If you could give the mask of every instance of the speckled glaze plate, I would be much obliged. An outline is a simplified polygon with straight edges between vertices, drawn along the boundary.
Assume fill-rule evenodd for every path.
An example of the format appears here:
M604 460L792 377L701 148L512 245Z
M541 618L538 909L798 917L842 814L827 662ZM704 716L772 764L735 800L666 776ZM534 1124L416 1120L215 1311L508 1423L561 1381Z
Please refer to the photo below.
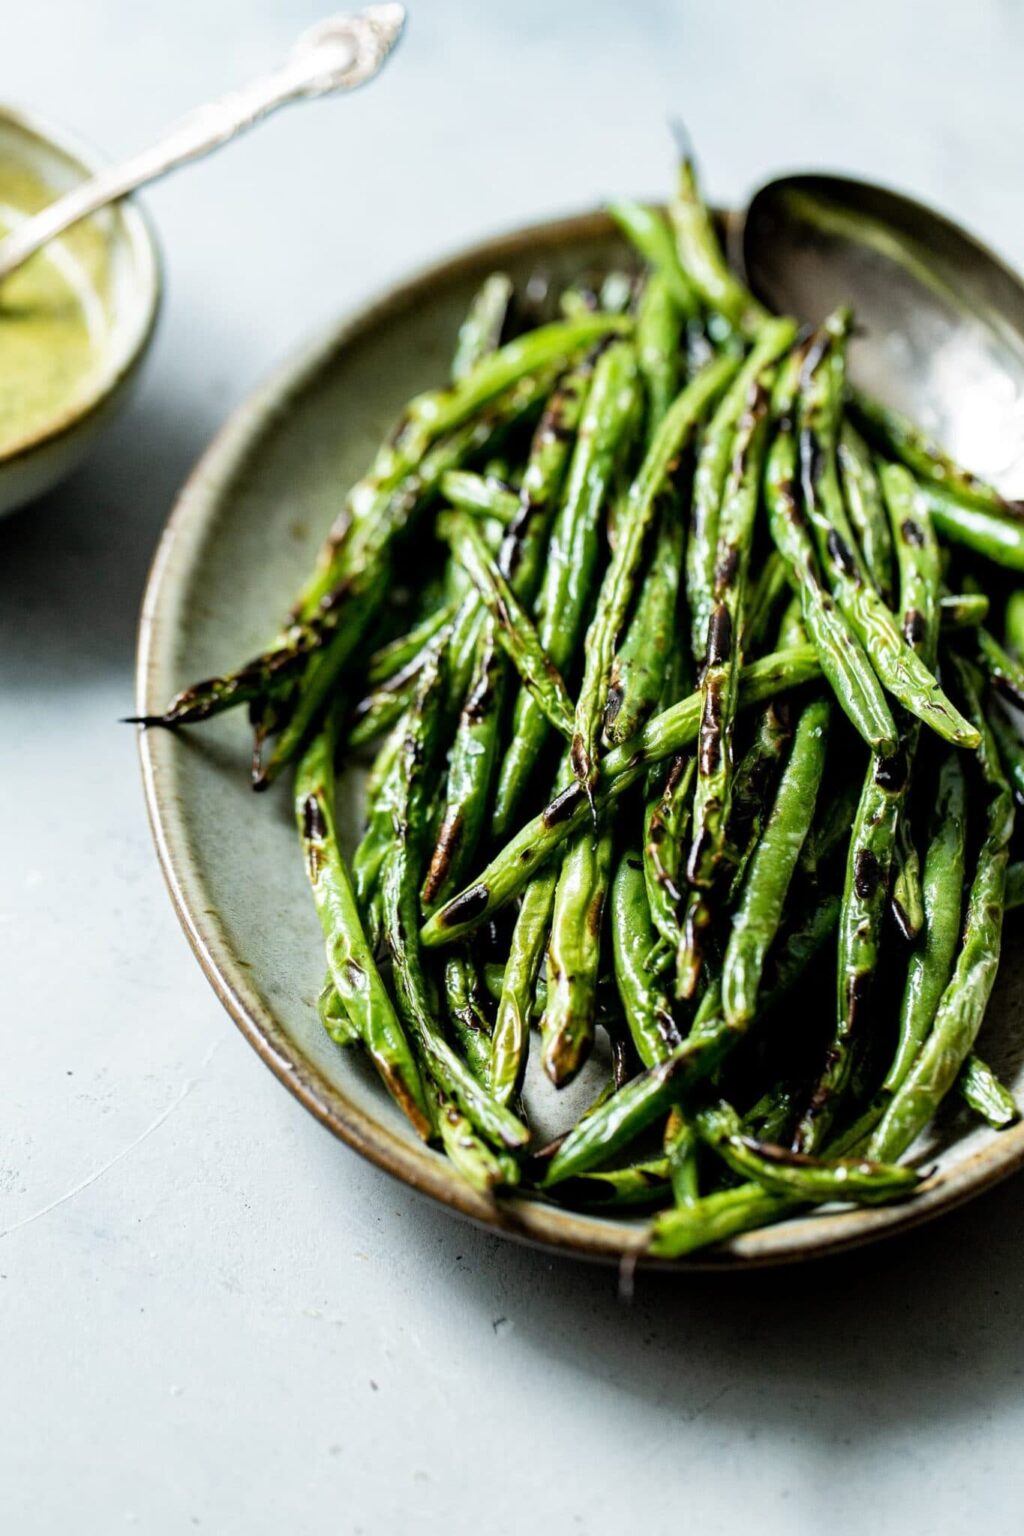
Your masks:
M500 266L519 281L540 266L556 277L610 262L621 248L608 219L600 212L540 225L489 241L422 273L351 316L327 338L299 356L238 409L201 460L184 488L156 553L141 619L137 683L139 712L158 712L177 689L195 678L224 670L265 646L269 620L286 611L349 484L358 477L406 398L444 378L458 324L472 292L485 273ZM441 1156L417 1142L359 1055L336 1048L320 1028L315 1003L323 972L323 947L297 847L287 791L256 798L247 785L249 733L241 710L179 737L158 730L141 734L142 768L155 841L176 909L200 963L225 1007L261 1057L310 1111L344 1141L396 1177L480 1224L566 1254L611 1261L636 1253L641 1227L632 1220L580 1215L525 1198L489 1202L472 1191ZM819 1212L741 1237L678 1267L735 1267L805 1259L859 1244L913 1225L985 1189L1024 1162L1024 1125L995 1136L953 1106L918 1151L935 1170L913 1201L880 1209ZM1009 919L1003 972L982 1039L984 1054L1011 1084L1022 1079L1024 975L1016 954L1018 927ZM342 783L342 812L355 824L358 785ZM553 1127L568 1111L535 1101L530 1112Z

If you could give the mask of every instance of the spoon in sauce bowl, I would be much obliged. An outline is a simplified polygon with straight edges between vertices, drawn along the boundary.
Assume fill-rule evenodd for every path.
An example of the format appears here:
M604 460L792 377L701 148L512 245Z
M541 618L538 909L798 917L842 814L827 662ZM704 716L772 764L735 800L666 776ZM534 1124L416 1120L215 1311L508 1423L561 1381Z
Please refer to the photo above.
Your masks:
M382 68L402 35L406 16L403 4L382 2L352 13L341 13L305 31L278 68L184 117L152 146L115 166L107 167L13 229L0 242L0 284L36 252L74 224L181 165L217 149L288 102L351 90L371 80Z

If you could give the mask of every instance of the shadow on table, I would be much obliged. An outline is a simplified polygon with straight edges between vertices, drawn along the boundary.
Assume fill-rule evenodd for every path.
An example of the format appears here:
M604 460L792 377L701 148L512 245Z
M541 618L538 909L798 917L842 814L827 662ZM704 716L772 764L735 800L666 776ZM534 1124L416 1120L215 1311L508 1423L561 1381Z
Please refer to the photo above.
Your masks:
M496 1334L509 1327L551 1368L579 1374L583 1393L589 1378L684 1423L706 1418L750 1435L816 1434L857 1440L934 1417L948 1424L1021 1391L1024 1346L1020 1320L1024 1283L1024 1185L1018 1177L969 1205L915 1231L844 1256L789 1267L732 1273L676 1274L637 1273L632 1304L618 1300L616 1271L548 1257L465 1227L453 1227L449 1247L460 1301L489 1315ZM435 1228L442 1215L414 1201L408 1219Z
M5 689L46 694L47 689L123 672L129 679L133 665L136 626L146 574L162 528L179 487L209 435L209 413L198 403L160 396L154 389L144 389L125 416L117 422L83 466L49 495L0 521L0 611ZM126 708L131 702L130 685L125 695Z

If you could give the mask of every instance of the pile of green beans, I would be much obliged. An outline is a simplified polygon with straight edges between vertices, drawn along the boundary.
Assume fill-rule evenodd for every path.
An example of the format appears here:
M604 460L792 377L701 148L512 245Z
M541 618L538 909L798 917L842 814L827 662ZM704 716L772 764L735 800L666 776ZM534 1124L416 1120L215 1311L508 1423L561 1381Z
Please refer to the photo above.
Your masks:
M1012 716L1024 695L1024 510L956 465L910 423L852 389L845 366L852 316L840 309L814 331L766 312L729 269L688 161L665 213L625 201L611 210L629 247L621 271L584 275L540 312L499 272L486 279L458 333L449 381L411 401L330 533L312 576L268 650L235 671L185 689L151 725L185 726L245 703L254 729L257 788L294 766L296 822L327 957L319 1018L339 1048L363 1049L414 1129L491 1199L513 1190L580 1209L643 1212L648 1252L673 1258L814 1205L912 1200L921 1179L912 1151L948 1093L997 1131L1018 1118L1013 1097L975 1051L999 966L1004 912L1024 902L1024 863L1013 863L1016 804L1024 804L1024 746ZM538 1071L558 1090L597 1061L600 1093L556 1142L536 1146L523 1082L534 1038ZM338 773L371 754L363 837L349 857L338 843L334 805Z

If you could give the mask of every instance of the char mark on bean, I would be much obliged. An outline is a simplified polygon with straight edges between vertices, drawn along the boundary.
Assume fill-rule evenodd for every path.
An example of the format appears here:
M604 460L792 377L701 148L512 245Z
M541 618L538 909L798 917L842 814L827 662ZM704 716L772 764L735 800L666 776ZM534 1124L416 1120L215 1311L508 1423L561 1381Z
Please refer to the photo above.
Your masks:
M907 544L920 548L925 543L924 533L919 523L913 517L906 517L900 525L901 535Z
M464 724L471 727L480 724L491 713L496 697L494 684L490 669L488 669L475 689L468 695L463 707L462 718Z
M904 638L909 645L916 647L923 645L927 635L927 624L923 614L918 609L910 609L905 614L902 627Z
M546 808L542 814L542 823L547 828L551 828L570 818L585 795L580 783L574 783L565 788Z
M836 529L830 529L828 534L827 545L831 557L842 573L847 576L856 576L856 564L849 546Z
M464 815L461 807L450 806L442 823L422 891L422 899L428 906L436 900L447 878L462 837L464 828Z
M740 556L739 548L734 544L728 544L721 552L716 563L715 573L714 577L716 590L722 590L730 585L734 580Z
M846 990L846 1025L848 1035L853 1035L857 1030L866 1005L871 988L872 977L870 972L858 971L849 977Z
M722 666L729 660L732 648L732 623L728 608L720 602L713 610L709 619L705 666L709 668Z
M903 749L898 749L895 753L885 757L875 758L874 775L875 784L888 793L899 793L906 785L909 769L906 753Z
M466 922L471 922L486 911L490 898L489 888L483 884L478 884L469 888L457 896L444 907L439 915L440 924L445 927L453 927Z
M303 802L303 835L305 840L321 842L326 836L327 830L325 817L319 799L316 794L310 793Z
M604 728L606 732L610 730L620 712L624 697L624 691L619 673L619 663L617 658L613 666L608 688L606 704L604 714Z
M882 877L882 870L878 858L869 849L860 849L856 856L854 870L854 889L858 898L862 901L870 901L878 890Z

